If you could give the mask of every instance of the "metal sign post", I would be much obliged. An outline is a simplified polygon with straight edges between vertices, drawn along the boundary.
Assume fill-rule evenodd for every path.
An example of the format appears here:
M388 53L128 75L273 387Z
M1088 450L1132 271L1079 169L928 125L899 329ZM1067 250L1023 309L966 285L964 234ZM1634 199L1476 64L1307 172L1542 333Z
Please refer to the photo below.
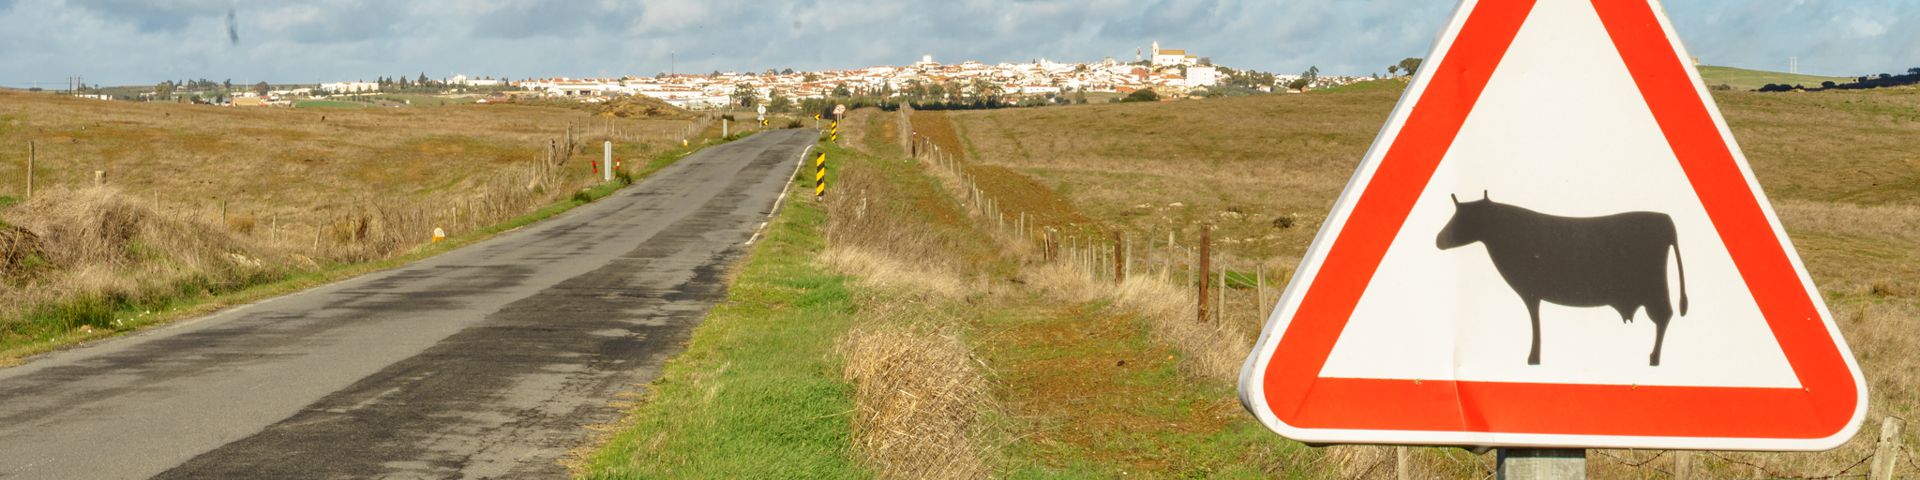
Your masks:
M1586 466L1585 449L1550 449L1504 448L1497 451L1497 480L1581 480L1586 478Z

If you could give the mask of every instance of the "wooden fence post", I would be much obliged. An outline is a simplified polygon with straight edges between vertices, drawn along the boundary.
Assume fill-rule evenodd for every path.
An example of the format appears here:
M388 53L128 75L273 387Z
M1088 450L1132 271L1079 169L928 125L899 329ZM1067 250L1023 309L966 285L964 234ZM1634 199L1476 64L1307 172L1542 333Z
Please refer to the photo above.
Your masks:
M1257 316L1256 321L1261 324L1264 325L1268 315L1267 310L1269 308L1264 295L1264 262L1260 262L1256 264L1255 272L1256 274L1256 306L1255 311Z
M1870 466L1869 479L1874 480L1891 480L1899 476L1895 473L1897 468L1899 451L1902 445L1901 431L1903 422L1898 418L1889 416L1884 419L1879 435L1877 447Z
M1218 300L1215 308L1217 311L1216 318L1224 323L1227 319L1227 292L1229 289L1227 274L1229 269L1224 260L1221 263L1219 278Z
M1127 273L1125 268L1127 260L1124 250L1124 242L1123 235L1120 231L1116 230L1113 235L1114 239L1113 248L1115 284L1122 283L1125 281Z
M1198 276L1193 279L1198 285L1197 304L1197 318L1200 323L1206 323L1208 319L1208 286L1211 282L1210 276L1210 229L1204 225L1201 230L1198 259Z

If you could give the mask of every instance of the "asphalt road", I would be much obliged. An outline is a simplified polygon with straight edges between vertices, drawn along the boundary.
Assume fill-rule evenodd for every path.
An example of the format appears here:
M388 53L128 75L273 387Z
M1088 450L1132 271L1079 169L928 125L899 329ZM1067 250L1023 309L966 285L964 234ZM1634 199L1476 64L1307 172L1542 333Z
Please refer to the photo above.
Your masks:
M61 479L172 478L549 478L565 476L562 459L589 439L588 425L614 422L622 412L612 404L657 376L664 361L679 351L692 328L725 292L724 273L765 219L814 134L810 130L767 132L700 152L608 198L547 221L395 270L370 275L109 341L32 358L25 365L0 370L0 477Z

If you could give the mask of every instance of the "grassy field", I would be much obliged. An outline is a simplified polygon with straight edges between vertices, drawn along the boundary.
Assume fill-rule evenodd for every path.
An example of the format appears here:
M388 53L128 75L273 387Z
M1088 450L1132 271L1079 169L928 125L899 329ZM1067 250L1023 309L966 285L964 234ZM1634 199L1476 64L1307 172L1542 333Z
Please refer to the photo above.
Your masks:
M915 125L937 143L960 149L983 190L998 190L1009 211L1060 211L1063 207L1029 199L1058 195L1085 223L1043 214L1041 224L1069 232L1067 242L1102 245L1114 230L1133 240L1137 268L1182 283L1199 225L1211 223L1224 267L1242 273L1257 269L1269 279L1269 292L1233 289L1224 316L1251 335L1265 318L1260 298L1273 299L1400 94L1398 83L1380 82L1304 95L1247 97L1151 104L1126 104L928 114ZM1869 377L1872 407L1867 424L1855 441L1834 452L1811 454L1714 453L1700 459L1714 475L1823 476L1846 472L1870 452L1882 417L1914 418L1920 407L1920 350L1910 339L1920 323L1920 175L1920 89L1886 90L1786 95L1726 91L1715 95ZM1655 452L1597 452L1593 471L1606 477L1659 478L1672 460ZM1478 475L1471 465L1485 460L1432 449L1421 455L1422 472ZM1379 449L1338 451L1345 465L1376 465L1388 458ZM1017 173L1017 179L985 174L995 168ZM1035 182L1048 192L1030 192Z
M1709 86L1725 85L1737 90L1747 91L1756 90L1768 84L1803 85L1809 87L1818 87L1822 82L1831 81L1838 83L1849 83L1855 79L1846 77L1830 77L1744 69L1731 67L1701 66L1699 70L1704 82Z
M376 105L370 103L332 100L301 100L294 103L293 107L300 109L351 109L374 108Z
M327 278L361 262L391 260L419 252L437 227L454 238L484 234L537 210L561 208L571 199L592 199L594 192L577 193L595 182L587 159L597 157L599 140L614 139L618 157L632 161L628 171L656 168L675 153L686 122L598 118L576 109L460 106L338 111L224 108L166 103L101 102L46 95L0 93L0 144L12 146L0 152L0 197L25 198L27 144L36 150L34 197L0 209L0 358L6 358L139 327L217 297L289 280ZM549 141L566 139L572 123L578 158L560 152L552 166L542 169ZM93 186L95 171L103 173L106 186Z
M854 306L846 279L812 261L823 249L824 212L812 202L795 201L770 225L768 234L736 276L725 301L703 320L686 352L672 360L639 409L588 462L583 473L589 478L722 478L760 475L785 478L844 478L862 476L850 447L847 413L852 409L851 390L840 378L838 363L828 354L853 320ZM797 187L792 198L803 198Z

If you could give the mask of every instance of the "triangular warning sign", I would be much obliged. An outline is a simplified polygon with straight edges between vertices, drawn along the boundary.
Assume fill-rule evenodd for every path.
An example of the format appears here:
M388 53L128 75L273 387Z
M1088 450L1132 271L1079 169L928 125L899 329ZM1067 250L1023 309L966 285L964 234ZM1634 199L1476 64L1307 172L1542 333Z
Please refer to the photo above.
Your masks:
M1399 104L1310 249L1241 375L1242 400L1259 419L1284 436L1311 443L1761 450L1818 450L1836 447L1856 433L1867 406L1863 376L1656 0L1466 0Z

